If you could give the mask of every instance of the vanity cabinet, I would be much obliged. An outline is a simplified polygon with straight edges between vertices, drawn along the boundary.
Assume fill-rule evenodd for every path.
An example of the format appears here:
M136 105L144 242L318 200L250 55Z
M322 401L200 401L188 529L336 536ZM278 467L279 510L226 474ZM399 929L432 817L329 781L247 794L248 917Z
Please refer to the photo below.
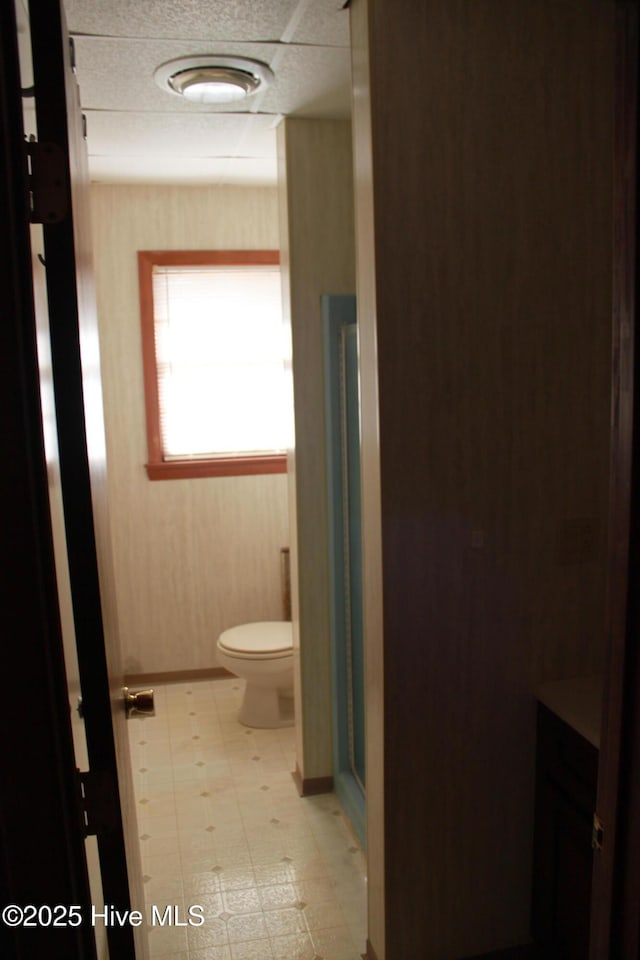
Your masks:
M593 852L591 844L593 815L595 810L598 761L597 735L599 707L596 688L591 698L591 709L587 725L567 722L562 712L572 720L573 716L560 709L560 715L543 702L538 702L536 791L532 917L532 932L536 947L543 948L545 957L567 960L588 960L591 884ZM544 698L555 706L553 698Z

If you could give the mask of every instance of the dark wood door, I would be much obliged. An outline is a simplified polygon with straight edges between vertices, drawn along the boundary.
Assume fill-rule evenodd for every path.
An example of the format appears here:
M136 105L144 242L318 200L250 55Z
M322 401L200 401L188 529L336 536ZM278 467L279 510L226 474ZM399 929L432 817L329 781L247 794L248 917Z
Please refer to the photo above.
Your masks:
M594 856L591 914L590 960L638 957L640 946L640 794L638 786L640 751L639 699L640 695L638 595L640 514L638 475L640 448L640 425L638 400L637 289L638 21L638 9L635 0L616 0L616 43L614 172L613 195L612 410L610 493L605 682L596 810L604 826L602 847Z
M44 925L34 932L0 926L0 936L9 943L2 956L94 957L95 951L84 845L84 828L72 741L62 641L38 374L25 157L22 137L20 85L12 4L2 4L2 144L6 162L2 182L5 231L2 281L7 320L2 354L3 390L3 440L13 466L3 478L7 516L2 541L5 566L12 574L3 581L3 648L5 677L27 685L28 695L13 686L2 705L6 731L25 713L29 733L20 737L22 754L3 743L5 781L0 808L2 903L79 904L85 922L60 930ZM92 283L85 147L69 42L58 0L32 4L30 20L38 141L53 144L61 159L59 178L65 209L43 226L44 266L36 261L33 268L46 276L52 376L68 564L89 765L84 788L89 800L89 831L97 833L103 900L121 912L143 904L125 716L110 551L97 325ZM107 926L110 955L125 960L146 956L144 930L127 924ZM31 850L30 833L41 843L24 864L19 851ZM33 761L37 743L46 756Z
M66 213L59 221L43 224L52 370L68 563L89 767L84 789L91 801L90 826L97 835L104 902L121 911L144 906L123 692L123 674L117 625L109 529L105 442L101 390L98 334L92 267L86 147L72 52L59 0L31 4L30 19L38 141L55 144L61 151ZM145 956L144 929L126 924L107 927L110 955L122 959Z
M40 398L38 358L34 310L19 71L13 4L0 4L0 202L0 296L2 320L0 326L0 433L3 449L0 496L3 506L0 528L0 674L3 679L3 695L0 699L0 900L2 906L78 905L86 919L91 905L69 713L48 494L48 482ZM94 934L89 923L53 928L45 923L11 926L11 915L4 916L0 926L0 955L7 960L30 960L35 956L58 960L91 960L95 957Z

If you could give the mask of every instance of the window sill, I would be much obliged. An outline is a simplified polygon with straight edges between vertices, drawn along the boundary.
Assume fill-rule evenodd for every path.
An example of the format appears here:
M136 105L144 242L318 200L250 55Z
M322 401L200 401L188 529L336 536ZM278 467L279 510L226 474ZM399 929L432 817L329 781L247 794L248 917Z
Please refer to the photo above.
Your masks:
M189 460L150 462L145 465L149 480L191 479L213 477L277 474L287 473L287 454L281 454L257 456L220 458L208 460Z

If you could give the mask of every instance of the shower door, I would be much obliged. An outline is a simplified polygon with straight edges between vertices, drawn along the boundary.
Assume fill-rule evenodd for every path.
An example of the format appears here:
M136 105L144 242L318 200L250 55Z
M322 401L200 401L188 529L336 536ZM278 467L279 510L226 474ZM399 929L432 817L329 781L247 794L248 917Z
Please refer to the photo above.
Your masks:
M327 470L332 638L334 774L335 789L359 839L364 845L365 819L364 653L363 647L362 604L359 407L357 348L356 301L353 295L323 296L323 312L327 449Z

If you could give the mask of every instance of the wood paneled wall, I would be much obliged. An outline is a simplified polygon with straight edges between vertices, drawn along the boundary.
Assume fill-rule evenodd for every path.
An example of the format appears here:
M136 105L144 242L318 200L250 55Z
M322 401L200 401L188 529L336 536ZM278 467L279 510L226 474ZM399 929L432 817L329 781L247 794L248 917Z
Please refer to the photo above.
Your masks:
M222 629L251 620L281 619L280 548L288 545L287 476L236 477L150 482L143 467L147 459L136 252L140 249L251 249L279 247L276 188L230 188L93 185L92 209L109 475L109 490L119 624L127 674L208 668L215 665L215 642Z
M384 826L385 804L384 781L384 665L382 583L381 513L378 401L374 205L372 169L368 26L368 6L366 2L356 2L351 9L353 108L354 183L357 245L357 297L360 377L361 489L363 551L363 608L365 663L365 736L367 788L366 800L368 884L368 938L370 949L374 943L377 960L384 960L385 928L385 881Z
M292 331L295 421L295 449L290 457L290 513L296 528L291 555L298 749L298 765L303 779L321 778L332 775L329 601L322 322L320 298L324 294L354 293L355 271L351 129L349 120L322 121L287 118L278 129L279 174L281 223L281 254L285 288L286 312Z
M367 111L366 70L355 78L359 300L374 309L378 372L384 639L384 837L369 838L373 851L383 842L386 931L369 928L375 955L392 960L461 958L528 941L534 773L534 686L538 680L596 672L602 663L610 403L612 78L613 3L602 0L424 0L354 0L351 11L354 52L368 48L371 134L358 113ZM372 179L373 250L364 229L369 175ZM364 482L378 483L370 454L363 460Z

